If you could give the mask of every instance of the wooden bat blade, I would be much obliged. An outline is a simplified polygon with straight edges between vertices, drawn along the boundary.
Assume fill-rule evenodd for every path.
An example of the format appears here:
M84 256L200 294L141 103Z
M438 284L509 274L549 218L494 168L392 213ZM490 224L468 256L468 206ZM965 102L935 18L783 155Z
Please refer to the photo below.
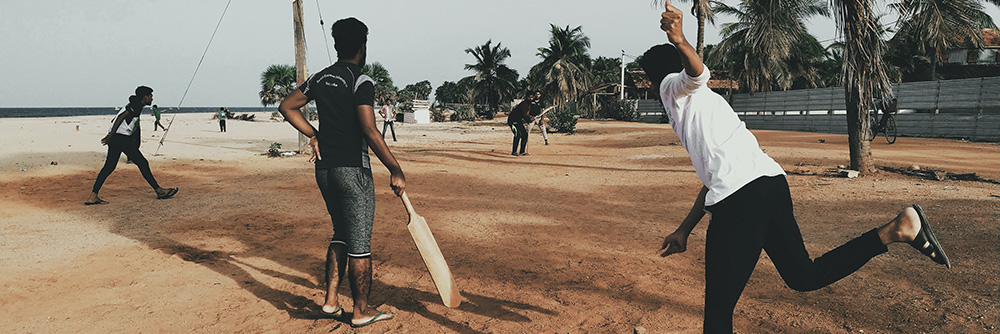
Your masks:
M459 306L461 302L461 295L448 266L439 247L424 218L418 215L413 211L407 200L403 200L407 207L410 218L407 226L413 240L428 270L445 306L452 308ZM405 199L405 192L403 195Z

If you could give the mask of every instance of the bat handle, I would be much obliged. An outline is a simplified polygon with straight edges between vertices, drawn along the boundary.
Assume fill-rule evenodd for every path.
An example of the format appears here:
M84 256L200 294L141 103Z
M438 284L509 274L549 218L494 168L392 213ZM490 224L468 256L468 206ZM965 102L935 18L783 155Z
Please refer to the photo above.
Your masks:
M401 195L400 197L409 216L411 217L415 215L416 215L415 211L407 196L406 192L404 191Z

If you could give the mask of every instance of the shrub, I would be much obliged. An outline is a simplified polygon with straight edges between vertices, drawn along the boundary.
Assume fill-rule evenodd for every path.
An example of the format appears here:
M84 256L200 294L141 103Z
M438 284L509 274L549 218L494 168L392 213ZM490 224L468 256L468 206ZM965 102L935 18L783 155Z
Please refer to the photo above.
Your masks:
M430 116L432 121L435 122L444 122L448 119L444 112L444 108L442 107L435 107L430 109Z
M276 157L280 156L280 152L279 149L280 149L282 145L281 144L277 142L272 142L274 143L270 144L270 148L268 149L267 154L270 157Z
M577 118L580 112L579 105L575 103L571 103L555 109L548 114L549 118L548 126L554 130L560 132L571 134L575 133L575 127L577 123Z
M638 111L634 102L625 100L627 101L613 101L603 102L598 112L600 117L605 118L609 118L622 121L635 121L638 119L639 115Z
M474 121L476 118L476 114L472 106L468 105L461 105L450 117L450 121Z

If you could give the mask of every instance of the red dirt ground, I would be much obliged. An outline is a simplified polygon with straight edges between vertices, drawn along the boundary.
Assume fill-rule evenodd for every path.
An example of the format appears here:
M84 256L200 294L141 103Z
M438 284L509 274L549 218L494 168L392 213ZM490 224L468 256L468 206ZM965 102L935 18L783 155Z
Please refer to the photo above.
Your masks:
M409 197L431 226L466 299L460 307L450 310L442 305L405 227L406 212L388 187L388 174L381 165L373 166L377 187L376 227L373 238L374 282L371 303L396 314L396 319L356 330L337 320L316 318L322 293L320 277L331 227L308 163L301 157L274 159L255 157L243 161L151 160L160 183L182 188L176 199L155 200L134 166L121 164L101 192L111 204L91 208L82 204L101 160L87 167L52 173L6 175L0 184L1 257L0 332L11 333L453 333L630 333L639 325L652 333L699 333L702 322L705 218L692 234L687 253L661 258L655 254L663 237L674 230L687 212L700 186L686 155L668 125L581 121L576 135L553 134L547 147L532 133L529 157L509 157L509 132L501 125L453 125L471 134L459 141L440 134L454 129L402 126L401 142L389 143L407 175ZM847 139L843 135L755 130L762 147L787 170L812 171L819 175L788 175L806 247L814 257L892 218L902 207L918 202L926 211L955 266L949 271L904 245L895 245L850 277L815 292L796 292L786 287L764 254L737 307L735 322L738 333L995 333L998 325L998 185L980 182L927 180L887 173L854 179L825 176L823 171L847 163ZM873 155L879 165L905 167L912 165L1000 179L1000 155L997 144L902 137L895 145L873 143ZM340 295L342 305L352 305L346 286Z

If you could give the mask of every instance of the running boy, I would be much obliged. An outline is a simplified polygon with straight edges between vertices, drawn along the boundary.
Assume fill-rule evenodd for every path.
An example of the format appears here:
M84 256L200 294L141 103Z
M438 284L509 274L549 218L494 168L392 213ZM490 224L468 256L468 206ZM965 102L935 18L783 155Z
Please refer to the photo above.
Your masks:
M172 197L178 192L178 188L163 188L159 186L151 172L148 161L141 153L138 148L139 132L138 133L139 116L144 106L151 104L153 90L145 86L138 86L135 91L135 95L129 96L129 103L115 117L107 135L101 139L101 143L108 146L108 151L105 163L98 175L92 188L92 193L84 204L88 205L103 204L109 203L100 198L98 194L108 176L115 170L120 157L123 152L138 167L143 177L154 190L158 199L164 199Z

